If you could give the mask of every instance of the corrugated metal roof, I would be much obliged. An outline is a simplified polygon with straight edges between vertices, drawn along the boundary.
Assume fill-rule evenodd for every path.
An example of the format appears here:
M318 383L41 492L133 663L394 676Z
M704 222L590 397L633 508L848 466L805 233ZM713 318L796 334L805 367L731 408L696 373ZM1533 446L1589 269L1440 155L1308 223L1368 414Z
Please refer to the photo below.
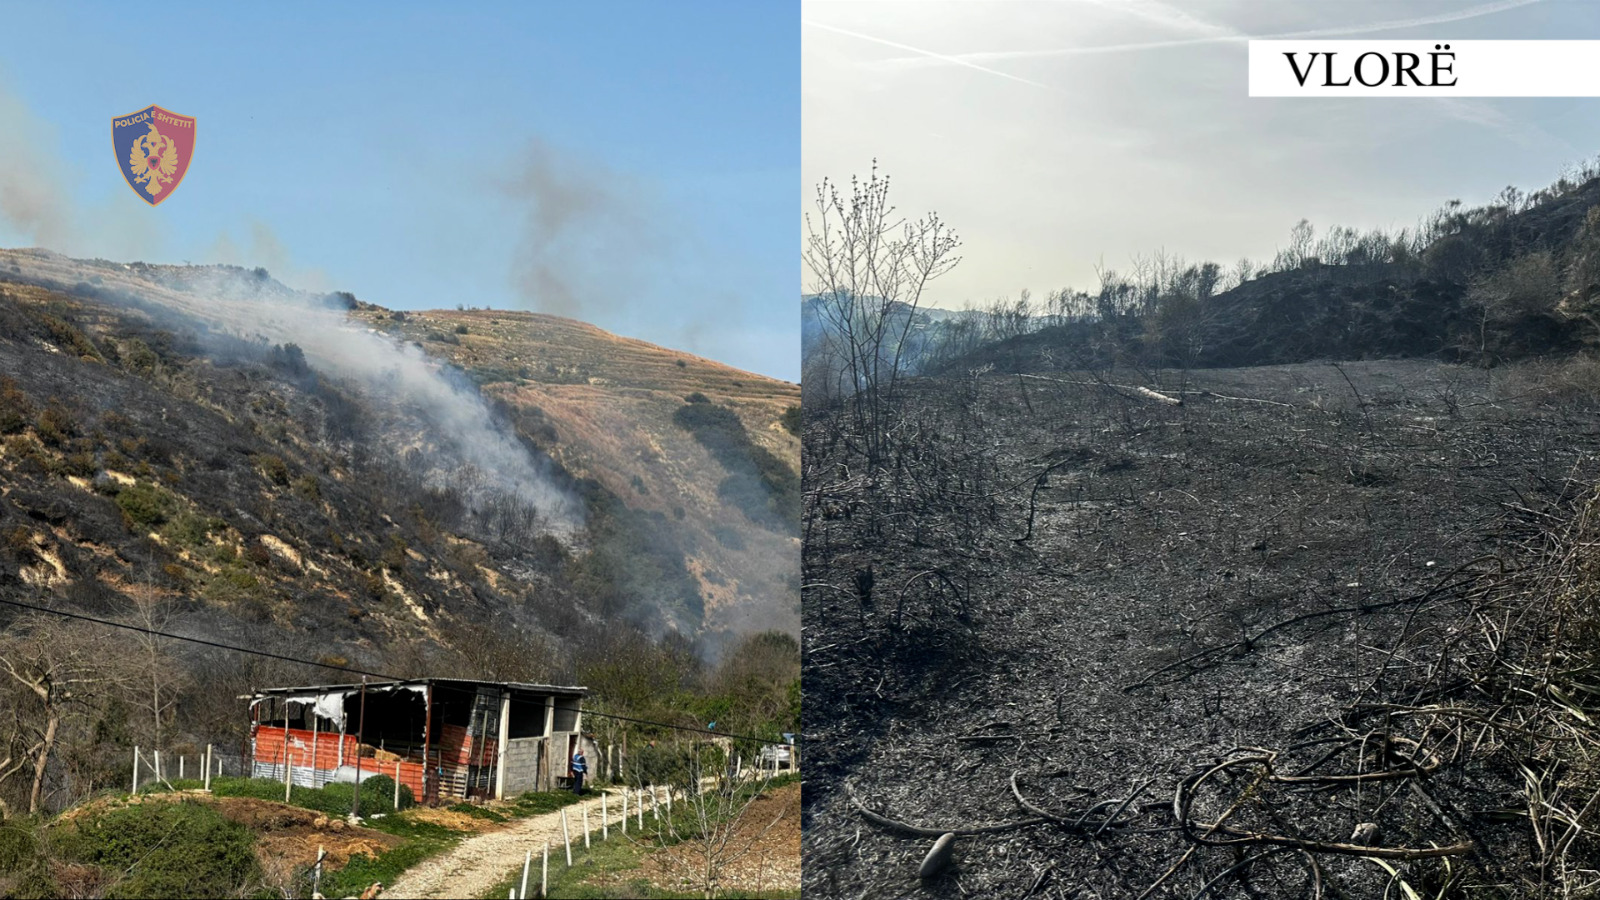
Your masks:
M365 684L369 691L435 684L469 685L475 688L484 686L537 693L583 697L588 693L585 686L567 686L511 682L499 682L454 678L420 678L395 681L370 681ZM360 691L362 683L351 683L269 688L257 690L252 696L259 697L313 693L330 693L342 691Z

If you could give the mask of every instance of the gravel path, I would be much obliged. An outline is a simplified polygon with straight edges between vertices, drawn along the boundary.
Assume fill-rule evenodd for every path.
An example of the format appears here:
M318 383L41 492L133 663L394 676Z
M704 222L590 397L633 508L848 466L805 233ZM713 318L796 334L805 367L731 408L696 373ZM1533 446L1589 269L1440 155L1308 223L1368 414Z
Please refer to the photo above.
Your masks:
M535 850L529 891L536 890L540 860L539 851L547 838L551 843L551 870L557 870L565 864L562 842L561 811L515 821L501 829L468 838L446 853L429 859L407 871L381 894L381 898L446 898L479 897L521 864L527 851ZM582 809L588 807L590 830L598 842L601 825L601 798L597 797L565 808L576 853L581 851ZM620 796L612 793L607 801L613 830L617 831Z

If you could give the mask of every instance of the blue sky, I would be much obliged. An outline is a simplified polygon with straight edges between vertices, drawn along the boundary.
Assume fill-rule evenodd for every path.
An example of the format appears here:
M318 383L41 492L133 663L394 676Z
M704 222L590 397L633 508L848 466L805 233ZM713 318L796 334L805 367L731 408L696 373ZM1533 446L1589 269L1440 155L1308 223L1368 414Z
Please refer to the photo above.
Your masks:
M365 300L404 309L487 306L556 312L776 377L798 380L798 326L794 312L793 192L799 173L799 5L775 2L606 3L258 5L0 4L8 38L0 44L0 160L0 246L45 245L76 256L263 265L294 287L349 290ZM110 150L109 120L153 103L198 120L195 157L181 186L158 208L144 205L125 184Z
M1316 227L1405 228L1451 199L1484 204L1508 184L1532 191L1553 182L1566 166L1600 154L1600 99L1449 99L1248 98L1247 39L1289 35L1392 40L1600 39L1600 3L1563 0L1053 0L1049 2L808 2L803 4L803 131L830 137L805 143L800 208L808 211L816 182L867 173L873 157L894 181L893 201L908 215L934 210L963 237L962 264L931 287L924 299L947 307L1063 288L1093 288L1098 266L1127 271L1135 255L1169 254L1231 266L1242 257L1269 262L1302 216Z

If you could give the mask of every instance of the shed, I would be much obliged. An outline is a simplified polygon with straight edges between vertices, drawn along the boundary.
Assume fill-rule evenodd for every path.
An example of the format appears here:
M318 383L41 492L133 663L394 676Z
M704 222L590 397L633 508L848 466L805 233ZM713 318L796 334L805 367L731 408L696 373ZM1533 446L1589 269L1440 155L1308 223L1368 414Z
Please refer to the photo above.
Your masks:
M396 778L427 804L475 798L501 798L531 790L553 790L571 776L570 759L580 740L584 687L436 678L262 689L249 696L251 774L316 788L330 782L362 780L380 774Z

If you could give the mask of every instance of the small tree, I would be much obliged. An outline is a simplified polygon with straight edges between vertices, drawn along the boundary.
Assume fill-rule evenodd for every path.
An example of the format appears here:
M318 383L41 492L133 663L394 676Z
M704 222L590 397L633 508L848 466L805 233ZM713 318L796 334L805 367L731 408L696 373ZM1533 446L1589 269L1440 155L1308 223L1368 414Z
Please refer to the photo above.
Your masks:
M663 815L657 825L659 841L678 844L677 851L664 854L665 859L706 898L715 897L726 869L753 853L763 840L783 819L786 811L781 806L769 815L757 809L757 802L771 786L772 774L764 768L757 768L755 777L748 777L749 769L736 778L730 773L723 751L712 745L700 745L691 756L687 789L671 815Z
M868 181L852 177L848 197L826 179L817 187L815 216L807 214L807 239L802 258L813 275L818 308L840 366L859 448L874 466L886 458L887 421L895 397L908 337L926 284L958 265L959 238L933 213L913 222L898 218L888 199L890 180L878 174L875 160Z
M0 724L0 737L7 737L7 746L0 748L0 795L20 796L22 791L6 791L6 778L23 773L28 779L25 795L29 813L37 813L44 807L48 775L63 746L83 738L96 706L103 700L107 687L122 683L117 655L105 653L103 635L91 634L78 624L40 616L27 616L8 625L0 639L0 710L4 710L4 724Z

